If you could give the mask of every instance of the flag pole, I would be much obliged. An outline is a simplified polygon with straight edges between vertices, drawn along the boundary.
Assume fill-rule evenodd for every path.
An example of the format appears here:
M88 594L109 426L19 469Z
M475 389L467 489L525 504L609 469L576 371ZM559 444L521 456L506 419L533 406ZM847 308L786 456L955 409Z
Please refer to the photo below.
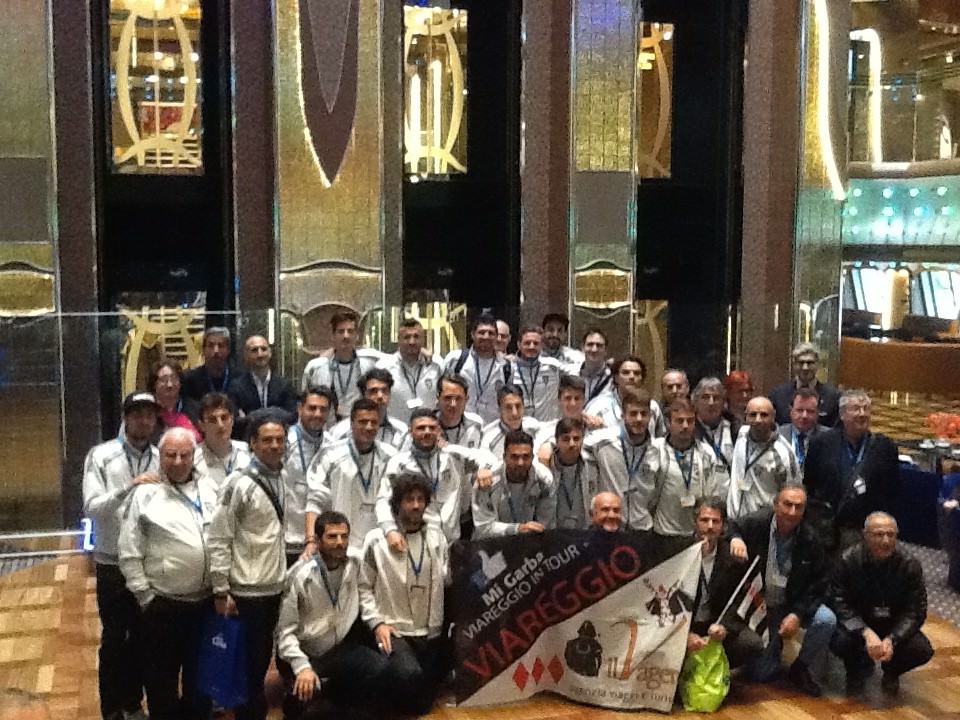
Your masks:
M750 575L759 560L759 553L754 559L744 574L741 580L731 596L723 610L718 617L716 622L719 623L722 618L730 608L738 594L743 587L747 579Z

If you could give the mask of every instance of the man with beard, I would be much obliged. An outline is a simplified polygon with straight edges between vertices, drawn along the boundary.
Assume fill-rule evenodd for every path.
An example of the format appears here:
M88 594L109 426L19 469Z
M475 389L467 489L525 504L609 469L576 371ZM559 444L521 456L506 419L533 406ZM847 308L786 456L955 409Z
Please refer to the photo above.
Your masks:
M228 328L220 326L211 326L204 331L202 341L203 365L184 371L181 380L181 395L199 401L209 392L226 393L230 385L231 377L231 368L229 362L231 346L231 335Z
M301 393L297 404L298 420L287 432L286 449L282 472L286 502L284 510L285 520L285 545L288 568L302 556L309 557L316 551L316 538L305 531L305 513L308 493L307 478L308 472L321 451L329 442L324 433L329 412L336 405L333 391L328 387L310 387Z
M328 710L337 717L350 717L350 710L356 706L375 704L369 692L388 663L383 655L371 647L369 632L359 620L359 586L360 551L351 549L349 520L342 513L327 510L319 515L311 532L317 539L313 556L293 570L282 599L276 634L278 665L288 691L284 703L284 719L291 720L301 717L305 709Z
M354 402L350 417L351 437L332 443L324 449L316 463L309 467L307 478L308 487L305 520L305 532L310 536L318 514L335 509L346 516L353 530L350 535L351 546L357 549L361 547L366 533L377 527L376 504L388 463L397 451L393 447L376 439L380 423L380 406L372 400L362 398Z
M727 513L732 520L756 511L769 508L780 488L789 483L799 482L799 469L791 448L775 430L772 405L766 397L758 396L748 401L745 418L749 427L747 432L741 432L735 446L729 487Z
M498 354L495 346L497 335L497 322L491 315L480 315L474 322L471 331L472 347L449 352L445 360L446 371L461 375L468 384L467 411L478 414L486 424L495 421L497 416L497 393L500 387L510 382L510 364L505 356Z
M212 392L204 395L200 402L198 427L203 436L203 440L197 447L194 459L194 466L202 482L211 484L218 494L226 483L226 478L235 470L241 469L249 464L250 458L249 448L246 442L231 439L233 430L234 422L230 400L224 393Z
M434 408L437 401L438 380L443 371L438 363L424 355L424 328L418 320L409 318L402 321L398 333L397 353L382 357L377 366L390 372L394 380L391 391L388 413L392 416L406 421L412 410L421 407Z
M143 689L140 653L137 641L139 626L139 610L136 598L128 589L118 565L118 543L121 521L130 494L137 486L160 482L158 451L149 443L156 425L159 406L151 393L135 392L128 395L123 402L123 426L120 436L92 448L85 459L82 485L85 515L93 519L96 526L95 552L97 605L101 623L101 640L99 652L99 692L102 716L106 720L134 717L141 712Z
M555 420L559 417L558 398L559 382L563 372L563 365L557 359L541 356L543 333L541 328L534 326L524 326L520 331L517 356L513 361L512 377L523 388L524 406L524 414L541 422Z
M249 466L232 474L222 492L209 532L209 566L215 601L215 611L223 615L238 614L244 627L246 667L246 703L235 709L236 720L266 720L267 706L264 691L264 678L273 651L273 639L285 577L284 532L285 489L281 473L286 447L286 428L283 418L268 410L253 413L249 419L249 444L254 456Z
M651 488L649 499L652 517L652 528L664 557L669 556L689 545L694 533L694 509L698 501L723 493L723 489L716 486L714 475L714 453L709 447L694 438L695 414L692 402L688 398L674 400L669 410L669 432L665 438L655 438L644 457L640 473L646 486Z
M558 313L547 313L543 318L541 327L543 328L543 345L542 352L544 356L558 360L567 372L575 372L584 361L583 353L566 345L568 338L569 320L566 315Z
M426 408L419 408L411 414L410 432L412 443L409 450L399 452L387 464L384 480L380 487L377 506L378 523L393 550L400 552L404 551L403 538L390 507L394 479L405 474L421 474L431 483L431 500L424 514L425 521L440 528L449 544L461 538L461 526L468 521L474 480L481 485L489 486L492 479L491 467L496 463L495 457L488 452L449 444L443 447L439 446L440 428L434 412Z
M622 499L624 510L623 524L626 530L648 532L652 526L649 504L652 488L642 473L644 457L650 445L650 396L646 389L629 387L623 392L622 399L623 425L599 430L590 434L582 446L588 487L613 493Z
M604 394L588 403L584 413L599 417L606 428L618 428L622 423L622 396L626 388L641 389L646 373L646 366L639 357L630 355L616 361L611 369L613 380L614 392ZM663 435L664 421L663 414L657 402L651 399L650 406L649 433L651 437L658 437Z
M504 437L503 466L496 474L492 485L486 488L478 487L474 495L473 510L476 539L528 533L539 533L556 526L556 489L551 472L533 458L533 438L522 430L512 430Z
M357 383L361 397L372 401L379 407L379 425L377 436L379 441L398 449L403 445L407 434L407 424L389 415L388 411L394 381L392 375L388 371L381 368L374 368L361 376ZM331 441L344 439L350 435L351 429L351 423L349 419L344 419L329 430L329 437Z
M170 428L159 440L160 483L141 485L133 495L121 528L119 544L119 565L126 579L127 588L134 594L142 611L140 645L149 714L155 720L204 720L209 716L210 701L197 691L197 667L202 622L210 607L211 590L207 569L206 545L208 528L217 503L217 490L196 475L193 468L195 441L192 433L183 428Z
M377 687L394 712L423 715L431 710L442 674L441 649L444 612L444 590L448 567L448 546L439 526L424 521L424 513L431 500L431 483L420 474L402 473L393 481L390 505L397 527L403 536L405 551L399 553L390 547L387 539L379 529L372 530L365 539L359 584L361 618L374 633L378 649L388 660Z

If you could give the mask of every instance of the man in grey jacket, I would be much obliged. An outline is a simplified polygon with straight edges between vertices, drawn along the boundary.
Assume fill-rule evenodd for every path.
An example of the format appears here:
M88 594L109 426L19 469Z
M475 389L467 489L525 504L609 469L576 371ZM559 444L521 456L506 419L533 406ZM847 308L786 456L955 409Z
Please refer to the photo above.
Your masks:
M270 410L255 411L249 416L248 441L254 457L249 466L235 472L228 478L212 521L209 540L210 568L216 611L222 614L239 614L245 633L247 703L235 709L236 720L265 720L267 710L263 681L272 654L274 634L285 577L284 518L285 489L281 476L282 463L286 449L286 427L282 416Z
M284 716L286 720L298 717L306 708L318 705L320 696L333 705L336 716L342 716L347 709L372 697L370 690L387 664L386 656L373 649L369 630L359 621L358 579L360 566L360 553L349 546L350 525L346 516L336 511L325 511L317 517L313 532L317 539L315 556L292 569L281 605L276 637L278 658L286 662L278 665L289 690L284 702Z
M202 621L210 605L211 590L207 564L207 532L217 501L217 492L212 483L201 481L194 471L193 462L196 444L192 434L184 428L174 427L166 431L159 441L161 483L140 485L134 492L121 528L119 543L119 564L129 589L137 599L142 610L141 621L144 681L150 715L155 720L203 720L209 716L210 702L197 691L197 665ZM177 691L182 668L182 696Z
M139 613L137 601L127 588L118 564L118 540L121 520L131 491L139 485L159 482L157 450L149 443L156 424L158 405L153 395L144 391L128 394L123 403L124 426L119 436L90 449L84 464L83 485L84 513L94 520L96 529L96 586L97 602L102 628L99 655L99 690L102 716L106 720L120 720L140 714L143 695L140 655L137 640Z

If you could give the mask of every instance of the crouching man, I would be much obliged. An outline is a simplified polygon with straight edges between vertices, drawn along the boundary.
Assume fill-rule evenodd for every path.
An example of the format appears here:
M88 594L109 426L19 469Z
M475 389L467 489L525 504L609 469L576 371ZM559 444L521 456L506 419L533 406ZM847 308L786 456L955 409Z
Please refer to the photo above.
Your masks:
M933 654L933 647L920 629L926 618L927 599L922 569L917 560L904 554L897 546L897 522L885 512L873 512L865 520L863 544L848 548L835 566L830 591L830 601L840 622L831 644L832 651L845 662L847 693L854 694L863 690L865 680L879 661L883 672L881 687L885 693L898 693L900 675L929 661Z
M278 656L288 664L289 669L279 664L289 693L284 701L284 717L288 720L301 717L306 707L319 706L321 697L326 706L341 716L370 696L368 691L387 664L386 658L371 647L369 630L359 622L359 604L358 581L360 565L360 552L349 549L350 526L346 516L336 511L325 511L317 517L314 530L317 544L317 555L293 568L282 600L276 634Z
M403 535L405 550L393 551L381 529L371 530L365 538L359 584L361 618L374 633L378 648L387 662L378 684L394 711L399 713L424 714L431 710L443 672L441 660L441 632L444 614L444 591L448 562L448 545L439 526L425 523L423 515L431 499L431 484L423 475L404 471L393 478L390 508Z

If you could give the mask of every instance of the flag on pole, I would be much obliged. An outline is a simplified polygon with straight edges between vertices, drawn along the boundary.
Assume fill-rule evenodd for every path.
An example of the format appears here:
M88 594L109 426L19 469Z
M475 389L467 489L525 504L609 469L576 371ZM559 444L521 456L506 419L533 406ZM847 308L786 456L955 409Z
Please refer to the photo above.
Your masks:
M722 618L732 607L737 615L746 623L748 627L759 635L765 647L769 641L767 609L764 597L763 586L763 573L758 561L759 555L753 561L744 575L720 616Z

